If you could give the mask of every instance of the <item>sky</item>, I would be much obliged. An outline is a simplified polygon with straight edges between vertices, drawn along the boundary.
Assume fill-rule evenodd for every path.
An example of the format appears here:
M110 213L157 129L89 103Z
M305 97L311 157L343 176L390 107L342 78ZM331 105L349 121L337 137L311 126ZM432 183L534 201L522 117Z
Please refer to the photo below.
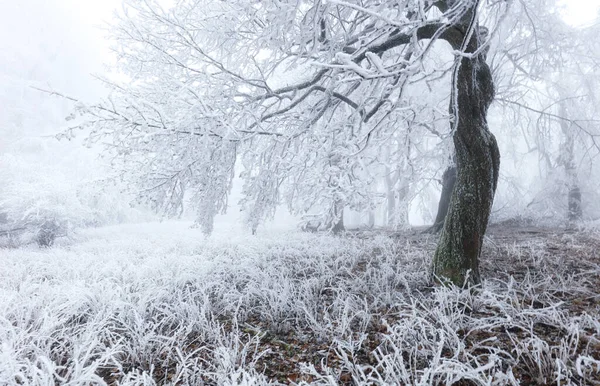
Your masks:
M104 37L106 33L99 28L111 18L112 10L120 4L120 0L87 1L71 0L0 0L0 155L12 153L24 158L44 164L58 164L61 169L73 164L71 155L77 154L78 160L86 159L81 146L63 141L59 143L52 136L68 124L64 119L72 111L72 104L55 97L51 97L36 90L32 87L59 91L87 101L94 101L106 94L106 89L90 75L104 71L104 63L110 61L109 43ZM72 173L79 173L78 168L69 166Z
M598 19L598 14L600 7L600 0L563 0L563 5L565 9L563 16L566 22L575 26L583 26L591 24Z
M0 0L0 52L4 53L0 59L0 75L21 71L29 70L21 76L43 79L52 87L60 87L65 92L75 91L80 87L86 94L90 91L91 81L90 73L99 73L104 69L103 64L110 61L109 42L105 39L106 31L101 29L111 19L112 11L120 5L120 0L21 0L17 1L7 0Z

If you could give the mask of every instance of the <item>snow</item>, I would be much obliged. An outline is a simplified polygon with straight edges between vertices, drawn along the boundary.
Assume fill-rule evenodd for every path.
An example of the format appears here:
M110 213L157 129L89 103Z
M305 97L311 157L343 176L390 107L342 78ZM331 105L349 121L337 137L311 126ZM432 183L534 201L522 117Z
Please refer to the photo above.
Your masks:
M495 245L497 249L505 248L516 263L528 265L531 272L517 279L489 278L480 291L428 286L429 249L436 241L421 235L417 246L410 237L398 239L376 234L339 237L272 229L256 236L223 226L207 239L188 222L169 221L123 225L84 230L70 239L59 240L54 248L0 249L0 384L106 384L108 379L122 385L201 384L259 385L279 382L262 374L275 364L279 341L287 339L288 350L295 351L299 384L337 384L341 377L350 377L358 384L448 384L466 378L478 384L519 384L523 366L546 381L584 379L598 375L600 363L593 348L600 336L600 325L597 309L581 314L567 312L564 303L549 300L557 292L585 294L585 279L599 276L600 268L591 264L584 273L558 272L553 264L569 265L543 252L546 245L533 242ZM561 332L554 342L539 332L541 325ZM357 361L364 349L372 350L369 365ZM307 360L324 352L319 363ZM512 351L501 347L513 343ZM575 242L563 237L561 243Z

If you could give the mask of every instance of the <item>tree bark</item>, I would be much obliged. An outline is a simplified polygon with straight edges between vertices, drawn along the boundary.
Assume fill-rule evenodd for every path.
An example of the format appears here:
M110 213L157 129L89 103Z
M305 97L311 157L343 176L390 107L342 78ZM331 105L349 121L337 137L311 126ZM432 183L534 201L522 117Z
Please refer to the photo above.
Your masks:
M386 209L387 219L386 223L389 228L392 229L395 227L396 221L395 217L396 213L396 197L395 192L387 182L386 185L386 201L387 205ZM389 177L386 177L386 180L389 180Z
M487 110L494 97L494 89L491 71L485 61L485 52L479 52L474 55L480 47L480 29L477 23L476 1L455 28L462 32L463 38L461 42L448 40L454 49L466 53L457 58L453 76L451 112L454 119L454 140L457 171L456 185L452 193L448 212L433 260L433 273L436 279L444 283L452 283L459 286L476 284L480 283L479 259L497 184L500 160L499 150L494 135L489 131L487 123Z
M387 212L387 226L391 229L395 231L409 227L409 206L408 199L410 191L410 149L411 145L408 133L405 138L397 138L397 154L403 154L398 163L394 172L392 173L387 165L385 168L385 179L384 179L386 190ZM390 159L388 146L384 150L387 155L386 162Z
M375 213L374 209L370 208L368 211L368 221L367 225L368 229L373 229L375 226Z
M394 230L398 230L407 229L409 226L409 204L408 200L410 191L409 181L404 178L400 178L397 184L397 202L395 218Z
M408 227L409 223L408 218L409 209L407 200L409 195L409 182L405 178L395 177L393 185L391 182L392 179L386 175L386 179L387 223L389 228L395 231Z
M456 175L457 173L455 165L451 165L444 171L442 178L442 190L438 206L436 218L432 226L428 230L428 232L437 233L443 228L450 204L452 194L456 181Z

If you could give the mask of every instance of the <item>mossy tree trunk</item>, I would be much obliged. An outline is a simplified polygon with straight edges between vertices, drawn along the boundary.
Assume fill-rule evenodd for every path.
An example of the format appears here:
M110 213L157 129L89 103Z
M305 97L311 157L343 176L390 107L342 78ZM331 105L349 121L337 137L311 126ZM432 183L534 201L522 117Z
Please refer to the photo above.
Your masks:
M489 130L486 117L488 108L494 98L494 87L490 70L485 61L485 52L479 50L483 41L482 31L476 22L476 3L465 15L461 23L455 26L462 34L463 38L461 42L448 40L454 49L463 52L457 59L454 71L451 110L454 120L453 124L457 180L451 196L449 208L433 260L433 273L437 279L443 282L450 282L460 286L467 284L476 284L480 282L479 259L498 180L500 158L497 143L494 136Z

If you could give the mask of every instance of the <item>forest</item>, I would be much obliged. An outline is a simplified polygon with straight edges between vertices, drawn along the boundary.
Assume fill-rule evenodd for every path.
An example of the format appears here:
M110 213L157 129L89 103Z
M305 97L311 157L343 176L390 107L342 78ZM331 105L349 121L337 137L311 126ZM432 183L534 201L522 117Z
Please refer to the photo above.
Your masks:
M194 0L25 0L0 4L0 300L0 385L600 385L600 82L600 0Z

